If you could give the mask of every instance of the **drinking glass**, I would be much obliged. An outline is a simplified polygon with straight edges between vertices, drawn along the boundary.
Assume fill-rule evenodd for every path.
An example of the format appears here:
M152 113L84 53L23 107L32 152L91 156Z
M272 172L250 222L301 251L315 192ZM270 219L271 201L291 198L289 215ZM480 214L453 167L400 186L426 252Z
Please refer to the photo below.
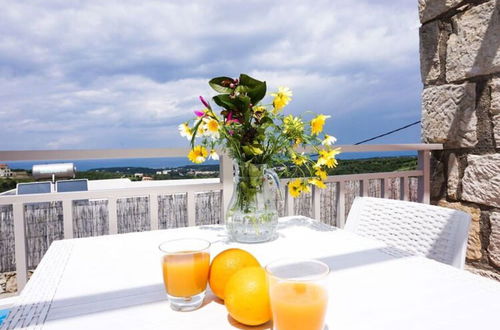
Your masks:
M162 266L164 283L168 298L172 309L178 311L189 311L197 309L202 305L205 294L209 272L210 256L209 250L211 243L205 240L196 238L184 238L166 241L160 244L159 248L162 254Z
M327 278L330 271L329 267L325 263L312 259L283 259L271 263L266 266L266 271L268 275L271 308L273 317L273 329L278 330L323 330L328 301L327 282Z

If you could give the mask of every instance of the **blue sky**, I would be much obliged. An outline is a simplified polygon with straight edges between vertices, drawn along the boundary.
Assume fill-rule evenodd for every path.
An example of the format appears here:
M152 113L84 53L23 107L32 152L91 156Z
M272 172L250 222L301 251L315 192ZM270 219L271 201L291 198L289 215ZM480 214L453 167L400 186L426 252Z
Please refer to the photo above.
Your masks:
M187 141L177 135L177 124L192 117L192 111L199 108L198 95L213 96L207 84L208 78L221 75L237 76L242 71L267 82L270 90L282 85L288 86L294 91L294 99L284 111L299 113L307 110L332 115L326 129L338 138L340 144L350 144L420 119L420 83L418 48L418 17L416 0L381 1L360 0L354 1L298 1L294 0L262 1L203 1L102 1L92 0L0 1L0 149L119 148L187 146ZM376 143L408 143L420 141L420 127L415 127L380 140Z

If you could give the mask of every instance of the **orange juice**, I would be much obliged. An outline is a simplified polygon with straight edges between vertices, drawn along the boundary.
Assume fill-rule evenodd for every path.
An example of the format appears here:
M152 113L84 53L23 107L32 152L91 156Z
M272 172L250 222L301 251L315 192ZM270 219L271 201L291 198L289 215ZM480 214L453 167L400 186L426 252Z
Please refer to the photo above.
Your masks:
M280 330L323 330L325 316L328 298L326 290L319 285L311 283L289 282L276 283L271 289L270 294L271 306L274 324L273 329Z
M169 295L176 297L190 297L198 294L204 291L206 288L209 270L210 254L206 252L191 252L187 251L179 253L167 255L163 256L163 276L166 290Z

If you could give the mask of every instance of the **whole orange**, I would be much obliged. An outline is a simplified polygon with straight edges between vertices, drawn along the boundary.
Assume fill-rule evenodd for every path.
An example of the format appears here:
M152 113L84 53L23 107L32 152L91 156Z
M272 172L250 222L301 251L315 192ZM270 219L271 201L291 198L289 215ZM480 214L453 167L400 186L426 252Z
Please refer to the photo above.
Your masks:
M271 318L271 313L267 279L265 270L260 267L247 267L236 272L230 279L225 288L225 305L230 315L237 321L243 324L253 326L262 324L268 322Z
M255 266L261 266L254 256L248 252L244 250L236 248L232 248L223 251L214 258L210 266L209 280L209 284L212 291L218 298L224 299L225 293L225 287L231 276L238 271L246 267Z

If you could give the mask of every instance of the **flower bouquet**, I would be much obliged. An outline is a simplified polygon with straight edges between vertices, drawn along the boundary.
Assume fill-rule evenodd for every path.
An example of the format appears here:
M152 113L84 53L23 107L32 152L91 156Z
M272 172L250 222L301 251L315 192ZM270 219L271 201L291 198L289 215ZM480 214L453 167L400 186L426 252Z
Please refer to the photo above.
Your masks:
M191 149L187 157L194 163L202 163L208 159L218 160L219 156L217 150L225 151L233 160L235 172L234 191L226 216L226 223L229 234L236 241L251 242L266 241L273 237L276 229L278 214L275 201L280 193L279 180L272 168L277 167L284 168L287 177L301 177L289 181L288 191L294 197L311 191L310 184L320 188L326 188L324 181L327 176L327 169L337 166L336 156L341 150L332 147L336 140L333 136L322 133L325 122L330 116L321 114L313 116L308 123L302 116L284 115L283 108L290 102L293 95L289 88L281 87L274 93L270 94L272 98L269 103L262 102L267 92L266 82L255 79L243 73L238 79L227 77L217 77L210 80L209 85L219 94L213 97L213 102L222 109L216 111L204 98L199 96L204 108L195 112L194 121L182 123L179 127L180 134L190 141ZM299 150L310 147L314 150L315 156L311 156Z

